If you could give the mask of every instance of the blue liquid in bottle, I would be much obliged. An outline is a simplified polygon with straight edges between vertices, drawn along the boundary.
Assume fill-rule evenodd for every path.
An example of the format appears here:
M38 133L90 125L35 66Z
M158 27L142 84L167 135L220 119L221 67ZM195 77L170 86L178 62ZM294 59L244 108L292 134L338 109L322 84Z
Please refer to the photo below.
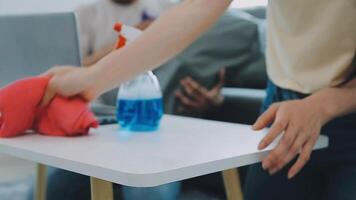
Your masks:
M163 113L163 107L162 98L157 98L153 99L117 99L117 119L119 123L122 130L131 131L140 131L138 132L147 131L154 131L158 129Z

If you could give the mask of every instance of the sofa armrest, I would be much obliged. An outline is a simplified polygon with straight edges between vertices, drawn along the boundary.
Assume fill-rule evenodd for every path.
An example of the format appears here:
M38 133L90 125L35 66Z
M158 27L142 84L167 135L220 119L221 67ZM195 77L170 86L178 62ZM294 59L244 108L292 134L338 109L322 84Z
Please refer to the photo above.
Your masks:
M264 90L260 89L256 89L234 88L223 88L222 93L225 99L224 105L223 105L221 110L224 121L247 124L253 124L259 115L262 104L264 99L266 95Z

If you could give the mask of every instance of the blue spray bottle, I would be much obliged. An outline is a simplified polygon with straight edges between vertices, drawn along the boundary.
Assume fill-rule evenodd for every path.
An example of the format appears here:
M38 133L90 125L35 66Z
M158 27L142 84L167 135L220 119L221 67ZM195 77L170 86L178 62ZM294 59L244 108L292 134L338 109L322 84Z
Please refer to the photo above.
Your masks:
M117 97L117 118L121 130L138 132L147 131L154 131L158 129L163 113L162 93L160 87L157 77L150 71L149 71L140 75L134 79L125 83L120 86ZM122 48L128 42L132 41L141 34L141 31L131 27L119 24L116 24L114 28L116 31L120 32L116 46L116 49Z

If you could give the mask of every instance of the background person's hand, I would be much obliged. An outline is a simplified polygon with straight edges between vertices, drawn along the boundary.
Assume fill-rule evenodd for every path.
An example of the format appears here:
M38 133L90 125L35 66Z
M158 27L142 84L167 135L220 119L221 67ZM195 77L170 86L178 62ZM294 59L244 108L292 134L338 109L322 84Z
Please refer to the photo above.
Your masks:
M294 158L299 154L297 161L293 165L288 172L288 177L289 179L295 176L309 160L313 147L319 137L322 126L329 120L321 107L322 102L312 102L308 98L300 100L292 100L274 104L270 106L268 110L259 117L253 126L254 130L259 130L272 124L272 125L268 133L261 141L258 147L260 150L265 148L280 135L283 134L277 146L263 159L262 164L263 168L269 171L270 174L274 174L281 169Z
M200 112L206 111L212 108L220 106L223 102L223 97L221 94L221 89L225 82L225 69L221 69L219 72L219 78L218 82L214 85L212 89L209 90L205 87L200 84L189 77L181 80L181 85L184 92L180 91L176 91L176 97L182 102L182 107L178 108L178 112L182 112L186 110L192 110Z
M88 101L93 100L96 96L95 92L91 86L93 81L90 77L90 68L79 67L69 66L57 66L59 67L54 67L49 70L42 75L51 77L41 104L42 106L46 106L53 98L57 94L65 97L69 97L79 95Z

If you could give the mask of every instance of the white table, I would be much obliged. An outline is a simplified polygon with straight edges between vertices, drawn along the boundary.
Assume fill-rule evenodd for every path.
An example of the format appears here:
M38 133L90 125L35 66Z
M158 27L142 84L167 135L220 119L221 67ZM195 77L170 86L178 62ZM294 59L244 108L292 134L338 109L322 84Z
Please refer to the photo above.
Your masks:
M117 125L102 126L98 129L91 131L89 136L68 138L58 137L50 137L32 134L10 139L0 139L0 152L5 154L64 169L107 181L129 186L144 187L154 186L238 167L258 162L275 146L275 142L265 150L257 151L257 145L267 131L253 132L249 126L244 125L165 115L162 121L161 129L157 132L131 134L120 132ZM328 143L328 137L321 136L315 145L315 149L327 147ZM106 185L99 181L99 185Z

